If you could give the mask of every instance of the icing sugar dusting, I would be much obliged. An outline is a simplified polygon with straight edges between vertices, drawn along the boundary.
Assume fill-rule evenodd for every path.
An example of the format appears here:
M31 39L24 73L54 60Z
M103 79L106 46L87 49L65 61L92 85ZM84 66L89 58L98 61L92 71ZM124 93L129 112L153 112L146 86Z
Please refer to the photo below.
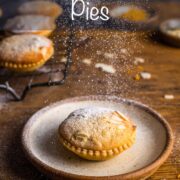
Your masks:
M134 96L134 91L136 91L138 83L134 80L135 66L134 61L134 57L141 57L141 53L143 46L134 32L130 32L122 31L124 32L114 31L107 31L103 30L89 31L79 30L77 34L78 37L88 36L92 38L85 44L74 52L73 56L75 64L74 71L77 75L77 81L74 81L75 88L74 89L76 94L78 94L82 86L87 95L92 94L99 94L115 96L119 96L131 98ZM91 66L88 67L82 66L82 59L88 59L92 59ZM85 51L87 53L81 53Z
M51 40L45 37L36 35L15 35L4 39L1 43L0 47L0 51L1 57L5 57L2 59L10 59L16 61L16 59L22 59L18 57L20 57L27 53L31 52L40 52L43 54L47 53L46 52L46 48L49 48L52 44ZM6 53L4 53L4 50L6 50ZM10 58L11 57L13 58Z
M95 66L95 68L98 68L105 72L113 74L117 71L115 69L112 65L103 64L105 63L97 63Z
M17 53L26 51L30 49L31 50L39 50L40 47L49 47L51 43L52 42L48 39L44 37L36 35L19 35L21 36L16 35L11 37L10 37L6 39L3 41L1 47L0 45L0 50L6 48L7 50L10 49ZM15 43L12 43L13 42Z
M70 116L72 116L76 118L76 117L80 118L81 116L83 119L84 120L88 120L92 118L96 118L107 115L108 114L113 112L113 110L108 108L92 107L86 107L88 108L79 109L71 113Z

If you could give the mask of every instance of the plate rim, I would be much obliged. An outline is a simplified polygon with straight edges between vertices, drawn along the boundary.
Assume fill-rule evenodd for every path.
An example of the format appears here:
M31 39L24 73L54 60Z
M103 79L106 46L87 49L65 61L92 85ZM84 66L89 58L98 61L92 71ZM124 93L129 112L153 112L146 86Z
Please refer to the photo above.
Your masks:
M171 19L167 19L161 22L159 26L159 30L161 37L162 39L163 37L163 40L172 45L178 47L180 47L180 38L177 37L172 35L167 32L167 27L169 28L171 27L168 27L168 23L170 23L172 21L179 21L180 23L180 18L169 18Z
M55 103L53 103L39 110L29 118L24 127L22 132L21 141L23 150L28 160L38 169L48 175L56 176L59 177L63 177L73 179L83 179L88 180L92 179L92 178L96 180L108 178L109 179L115 179L119 178L124 179L128 179L140 177L144 175L148 174L160 167L169 156L173 148L174 141L174 137L173 132L169 124L161 115L151 108L144 104L140 102L134 101L136 100L127 99L115 96L103 95L91 95L89 96L80 96L64 99L59 101ZM89 176L79 175L71 173L69 173L53 168L44 163L35 156L30 148L29 149L28 142L28 133L30 130L31 126L35 121L37 116L45 112L62 104L68 103L71 102L86 101L89 100L106 101L110 100L117 103L124 102L128 103L129 105L133 105L137 107L139 107L143 109L148 113L149 113L159 121L163 126L166 131L167 140L166 141L166 145L164 149L160 155L151 163L144 167L134 171L128 173L116 175L108 176Z

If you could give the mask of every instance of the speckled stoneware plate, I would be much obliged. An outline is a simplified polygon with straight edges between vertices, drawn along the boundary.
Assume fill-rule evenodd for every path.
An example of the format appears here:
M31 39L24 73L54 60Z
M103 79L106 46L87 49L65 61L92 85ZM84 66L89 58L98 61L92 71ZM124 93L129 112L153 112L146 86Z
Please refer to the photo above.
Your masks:
M115 26L123 26L121 27L130 30L140 30L145 29L150 30L155 28L155 25L158 18L158 12L154 9L145 5L141 5L134 3L135 4L129 3L124 4L116 3L112 3L106 6L108 7L110 12L109 13L111 18L110 20L112 24L115 24ZM132 7L136 7L136 8L144 10L149 16L147 20L143 21L133 21L125 19L120 17L123 13L127 12L128 10L132 8Z
M146 106L131 100L128 100L114 97L104 96L88 96L86 97L78 97L61 101L45 108L39 111L34 115L30 119L25 126L22 135L22 142L24 150L29 160L41 171L49 176L53 179L91 179L139 179L145 179L154 173L160 165L162 165L169 155L173 146L173 137L172 132L167 122L159 115L151 109ZM137 138L136 142L132 147L113 159L101 162L88 161L80 158L62 147L59 143L57 138L58 126L71 112L80 108L88 107L92 106L111 108L122 112L137 125Z
M180 37L169 34L168 31L174 29L180 29L180 18L178 19L171 19L164 21L160 24L159 29L161 34L160 34L163 40L169 44L177 47L180 47Z

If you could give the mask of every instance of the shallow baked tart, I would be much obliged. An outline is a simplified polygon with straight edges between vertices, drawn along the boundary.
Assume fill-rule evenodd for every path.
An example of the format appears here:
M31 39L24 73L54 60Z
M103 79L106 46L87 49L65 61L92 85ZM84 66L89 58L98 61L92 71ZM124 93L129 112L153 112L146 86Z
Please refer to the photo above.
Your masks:
M63 11L60 5L55 2L50 1L46 1L41 0L37 1L29 1L24 3L18 8L18 12L21 14L36 14L50 16L54 18L56 18L61 15Z
M129 120L120 113L120 112L109 109L103 108L92 107L92 108L79 109L71 113L61 124L58 131L59 135L59 139L62 144L68 149L76 154L81 157L90 160L98 160L96 161L106 160L118 155L127 149L132 146L135 141L136 131L136 126Z
M35 70L42 66L53 54L54 53L54 49L52 41L47 38L43 36L35 35L15 35L10 37L9 37L2 40L0 44L0 66L16 71L22 72L31 71Z
M20 15L12 18L7 21L4 27L5 32L6 32L9 34L35 34L39 35L48 36L53 32L56 27L54 19L48 16L40 15Z

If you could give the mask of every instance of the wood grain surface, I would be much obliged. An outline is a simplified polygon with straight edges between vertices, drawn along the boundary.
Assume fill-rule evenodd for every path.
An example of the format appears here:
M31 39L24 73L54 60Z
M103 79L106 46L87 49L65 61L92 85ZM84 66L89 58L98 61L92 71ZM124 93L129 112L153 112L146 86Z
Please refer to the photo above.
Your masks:
M87 36L91 37L90 41L83 45L73 50L73 61L67 81L63 86L47 88L41 88L33 89L22 102L5 102L4 94L0 93L0 179L5 180L32 180L48 179L43 175L37 171L25 157L22 151L20 138L22 129L28 118L39 109L52 103L66 98L84 95L108 94L126 98L134 99L142 102L148 105L165 117L172 127L175 135L175 143L173 152L165 164L149 179L154 180L177 180L180 173L180 84L180 49L172 47L162 43L158 38L156 34L148 32L125 32L114 30L104 29L98 30L93 29L89 30L76 31L76 36L81 37ZM159 22L170 17L180 17L180 3L156 3L152 5L159 10L160 18ZM101 71L95 68L96 62L100 63L111 64L116 70L116 74L109 74ZM152 78L148 80L143 79L135 80L134 76L143 70L152 74ZM141 57L146 61L142 64L134 65L135 57ZM164 94L173 94L175 99L169 100L164 98ZM83 63L83 59L91 59L92 63L90 66ZM114 58L108 58L107 53L113 54ZM60 32L54 36L61 37L63 33ZM126 48L127 52L121 51ZM59 54L58 58L63 58ZM14 82L17 84L21 82Z

